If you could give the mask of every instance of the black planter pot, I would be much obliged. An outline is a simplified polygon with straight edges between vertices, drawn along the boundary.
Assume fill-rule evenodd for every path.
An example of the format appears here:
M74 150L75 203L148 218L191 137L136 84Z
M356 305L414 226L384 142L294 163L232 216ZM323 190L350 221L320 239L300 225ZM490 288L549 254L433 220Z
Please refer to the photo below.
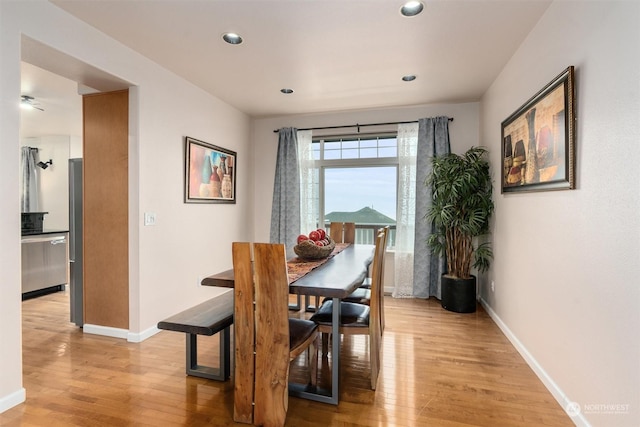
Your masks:
M461 279L449 277L443 275L441 279L441 304L444 309L459 313L472 313L476 311L476 277L472 276L468 279Z

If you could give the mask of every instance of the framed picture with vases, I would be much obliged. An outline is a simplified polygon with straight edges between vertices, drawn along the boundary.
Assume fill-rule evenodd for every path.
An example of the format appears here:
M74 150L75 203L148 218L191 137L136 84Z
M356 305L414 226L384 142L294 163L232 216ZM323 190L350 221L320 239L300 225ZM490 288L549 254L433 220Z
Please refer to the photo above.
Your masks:
M574 67L570 66L550 82L510 116L502 122L502 150L501 187L502 193L571 189L575 189L575 96Z
M184 203L236 203L236 174L237 156L236 152L186 136L185 141L185 170Z

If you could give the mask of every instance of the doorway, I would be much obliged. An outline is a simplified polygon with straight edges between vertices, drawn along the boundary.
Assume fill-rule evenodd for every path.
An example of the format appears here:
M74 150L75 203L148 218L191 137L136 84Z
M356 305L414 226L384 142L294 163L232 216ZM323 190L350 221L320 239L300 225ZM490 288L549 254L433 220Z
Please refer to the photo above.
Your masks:
M69 158L83 157L83 125L82 96L87 94L128 90L131 84L65 54L28 37L22 35L22 61L25 69L31 72L35 70L40 77L42 81L32 80L29 87L23 83L21 89L23 94L32 96L40 102L40 107L46 112L45 106L49 108L51 115L58 115L56 123L67 123L68 129L58 128L52 131L42 125L42 115L38 118L41 123L37 132L24 130L21 115L21 136L34 135L41 138L43 134L64 134L69 135L68 147L66 153L61 158L59 162L54 161L55 166L60 165L60 169L65 169L64 175L66 180L63 186L65 192L62 203L67 209L60 209L63 213L58 216L64 217L64 221L60 220L59 225L67 230L69 226L68 195L68 176L67 167ZM66 93L56 95L56 90L51 83L64 81ZM76 99L70 103L76 104L76 108L61 108L63 97ZM123 252L128 253L130 241L126 239L121 243ZM93 221L91 216L85 216L85 223ZM130 102L128 98L124 101L128 106ZM128 320L128 296L127 298L127 316ZM130 208L125 205L125 211ZM31 93L24 93L29 89ZM128 286L128 279L124 284Z

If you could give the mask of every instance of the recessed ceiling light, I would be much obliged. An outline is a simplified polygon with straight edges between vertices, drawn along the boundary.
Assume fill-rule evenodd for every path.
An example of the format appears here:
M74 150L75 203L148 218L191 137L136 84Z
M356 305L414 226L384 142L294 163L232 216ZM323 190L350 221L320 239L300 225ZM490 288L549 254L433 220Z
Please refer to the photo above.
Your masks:
M242 37L238 34L229 32L230 33L224 33L222 37L224 41L230 44L236 45L237 44L241 44L243 41Z
M403 16L410 17L417 15L422 12L424 8L424 4L420 1L413 0L407 2L401 7L400 11Z
M293 89L288 88L284 88L280 90L283 94L292 94L294 92Z
M403 76L402 79L403 81L408 82L412 81L416 79L416 76L414 75L405 75L407 76Z

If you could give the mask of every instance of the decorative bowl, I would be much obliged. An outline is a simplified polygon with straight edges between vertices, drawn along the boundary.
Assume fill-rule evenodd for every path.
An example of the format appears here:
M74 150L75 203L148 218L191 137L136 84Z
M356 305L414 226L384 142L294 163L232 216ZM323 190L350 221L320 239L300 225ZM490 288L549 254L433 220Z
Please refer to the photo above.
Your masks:
M314 260L326 258L330 255L335 247L335 243L332 239L327 236L328 241L329 239L329 244L325 246L317 246L314 242L310 240L306 240L293 247L294 251L298 257L303 259Z

